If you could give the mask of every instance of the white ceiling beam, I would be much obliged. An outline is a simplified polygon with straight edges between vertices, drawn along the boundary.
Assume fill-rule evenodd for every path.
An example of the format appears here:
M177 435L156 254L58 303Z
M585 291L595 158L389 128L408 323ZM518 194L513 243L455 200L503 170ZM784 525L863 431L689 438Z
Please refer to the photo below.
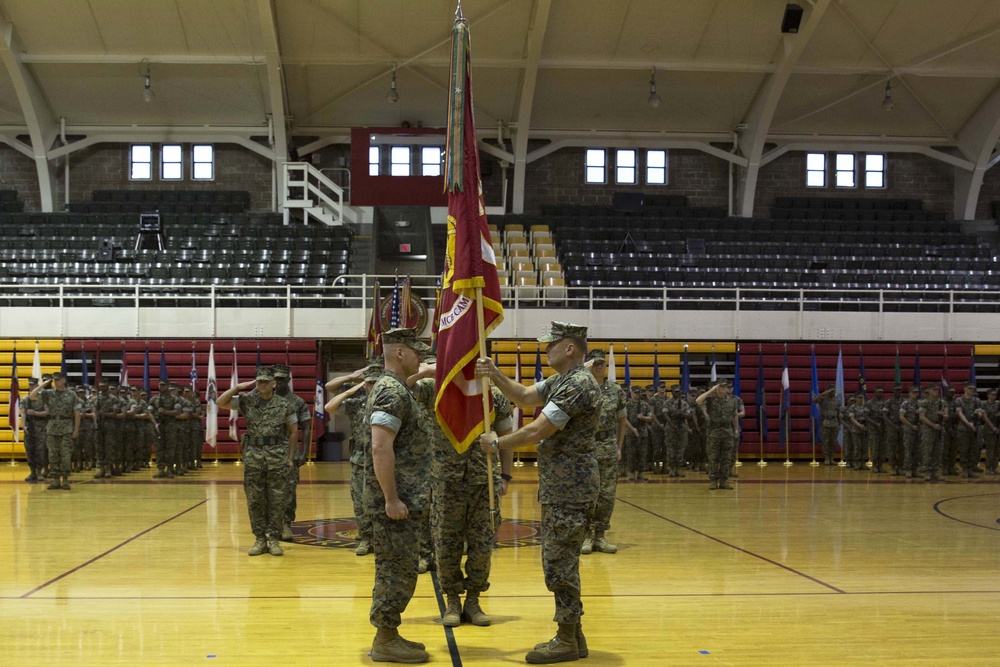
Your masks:
M0 134L0 142L16 150L29 158L34 158L34 155L31 146L26 144L15 137Z
M477 143L480 153L485 153L497 158L499 160L513 163L514 157L513 153L509 152L491 144L487 143L482 140L478 140Z
M956 173L955 201L954 214L956 219L974 219L985 173L993 165L997 144L1000 139L1000 85L992 92L967 120L957 135L957 144L960 151L974 165L969 173Z
M551 0L535 0L526 38L525 51L526 64L522 73L518 101L517 129L513 139L513 182L512 213L522 214L524 209L527 150L538 68L551 8Z
M95 133L49 151L49 159L53 160L97 144L106 143L203 143L208 142L221 144L228 143L239 145L270 160L274 160L274 150L244 136L219 134L208 135L200 133L189 133L173 130L166 131L114 132L105 134Z
M800 57L832 0L818 0L807 10L797 34L783 34L775 71L767 77L761 86L744 120L746 127L742 135L740 148L748 163L745 169L740 171L740 186L737 190L738 206L734 209L740 217L752 217L757 182L762 154L775 113L786 85L791 76Z
M257 0L260 28L267 74L268 92L267 98L271 114L273 138L273 192L272 201L280 207L285 198L285 165L288 160L288 120L286 110L286 101L285 88L276 20L272 0Z
M264 59L254 55L226 54L171 54L149 55L137 53L133 54L24 54L21 61L27 64L93 64L97 65L136 64L144 59L153 64L192 65L223 65L262 66L266 64Z
M564 148L608 148L612 149L621 148L644 149L677 149L696 150L743 167L747 165L746 158L734 154L703 141L697 141L674 139L629 138L625 136L602 138L582 136L576 138L570 137L560 138L547 145L534 150L527 154L527 163L531 163L539 159Z
M58 135L58 124L33 76L22 61L20 49L15 48L14 27L0 18L0 59L7 71L21 108L31 141L32 158L35 162L42 212L53 212L56 198L54 189L56 182L54 170L48 159L47 152Z
M843 139L822 141L810 140L795 142L784 144L764 154L761 159L761 166L768 164L789 152L796 151L831 151L854 152L908 153L921 154L951 165L962 170L971 171L974 165L969 161L927 146L891 142L883 138L873 137L866 141L847 141Z

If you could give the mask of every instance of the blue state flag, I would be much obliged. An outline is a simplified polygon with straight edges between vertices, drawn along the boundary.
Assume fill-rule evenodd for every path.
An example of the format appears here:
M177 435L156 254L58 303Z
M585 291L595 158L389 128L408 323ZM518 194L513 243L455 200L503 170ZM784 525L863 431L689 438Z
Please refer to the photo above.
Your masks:
M821 413L819 405L812 400L820 394L816 356L814 344L811 349L811 374L810 401L810 410L812 421L811 420L812 433L814 437L820 433L821 419Z
M781 445L785 445L790 432L790 386L787 353L787 345L786 343L784 354L783 369L781 378L782 390L779 414L780 431L779 434L779 441Z
M682 395L685 396L689 395L690 385L690 373L688 355L688 345L684 344L681 374L680 387Z
M842 349L838 348L838 355L835 380L835 388L836 397L841 407L845 406L845 396L844 375ZM843 446L843 426L841 425L838 431L838 442Z
M758 424L758 430L761 436L762 440L766 441L768 433L767 414L765 392L763 357L760 353L755 401Z

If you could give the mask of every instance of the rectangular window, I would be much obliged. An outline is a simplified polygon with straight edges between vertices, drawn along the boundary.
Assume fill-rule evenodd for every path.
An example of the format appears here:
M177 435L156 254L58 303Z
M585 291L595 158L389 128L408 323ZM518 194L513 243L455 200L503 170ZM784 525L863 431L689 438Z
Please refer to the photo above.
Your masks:
M621 184L637 184L636 158L636 151L629 149L618 149L616 152L616 183Z
M152 151L150 145L132 145L130 149L130 180L152 180L152 175L151 167L152 161Z
M656 185L665 185L667 181L666 150L647 150L646 155L646 183Z
M380 150L378 146L371 146L369 149L369 176L378 176L380 173Z
M885 188L885 154L869 154L865 156L865 187L875 189Z
M390 176L411 176L410 147L393 146L390 152Z
M192 148L192 160L193 164L192 175L193 180L214 180L214 149L212 145L194 145Z
M837 153L836 156L836 187L841 188L852 188L856 187L856 160L854 154Z
M168 144L161 147L161 180L181 180L183 176L182 145L177 145Z
M603 149L588 149L586 152L586 183L591 184L602 184L606 183L606 151Z
M808 153L806 162L807 176L807 187L821 188L826 186L826 163L827 157L825 153Z
M423 147L421 150L421 174L424 176L440 176L442 172L442 149L439 147Z

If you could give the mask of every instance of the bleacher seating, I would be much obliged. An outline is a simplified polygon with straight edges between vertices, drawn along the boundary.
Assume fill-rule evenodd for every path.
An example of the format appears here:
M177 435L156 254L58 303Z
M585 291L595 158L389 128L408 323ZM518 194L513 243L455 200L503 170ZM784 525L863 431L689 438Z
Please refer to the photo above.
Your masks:
M68 209L72 213L120 213L133 214L153 212L187 214L235 214L247 212L250 207L250 193L246 191L200 190L166 190L145 189L141 190L97 190L92 193L92 202L71 202Z

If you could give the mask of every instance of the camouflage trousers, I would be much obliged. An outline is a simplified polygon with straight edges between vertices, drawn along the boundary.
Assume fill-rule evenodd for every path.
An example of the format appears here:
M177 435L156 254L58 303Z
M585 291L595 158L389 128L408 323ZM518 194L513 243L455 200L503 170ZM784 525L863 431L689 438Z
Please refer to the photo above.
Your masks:
M845 431L844 454L844 459L850 467L855 468L863 467L867 454L865 443L865 433L860 431L856 432L847 429Z
M101 464L110 467L117 467L122 447L121 433L117 425L107 425L106 423L102 433L104 457Z
M256 538L262 539L268 534L277 540L281 533L289 462L287 445L269 445L244 448L244 487L252 531Z
M490 516L488 484L466 485L463 481L451 482L435 479L432 482L432 496L431 523L437 572L442 592L448 595L457 595L465 592L478 593L489 589L489 579L495 532ZM466 554L464 578L462 563L463 549ZM499 511L497 511L496 528L500 525ZM499 502L495 497L495 505L499 510Z
M944 471L952 470L955 466L958 458L958 440L956 436L956 427L945 427L944 432L941 456L941 465Z
M581 596L581 583L579 569L580 551L592 518L593 508L588 506L584 507L542 504L542 564L546 588L554 594L555 604L554 621L558 623L576 623L584 613Z
M171 469L175 461L175 454L176 440L175 433L176 429L175 424L171 421L164 420L160 425L160 431L156 449L157 467L161 469Z
M284 523L289 524L294 523L297 506L297 487L300 478L299 471L299 467L297 464L289 467L286 477L286 485L284 505Z
M649 441L648 435L640 432L640 436L636 436L629 433L626 436L623 448L623 460L627 471L631 473L636 472L645 472L647 465Z
M709 431L707 438L708 475L711 480L726 481L730 475L735 446L735 440L734 435L730 430L722 428L716 428Z
M401 614L406 608L414 592L418 575L419 552L414 547L418 544L423 527L428 522L428 511L410 511L407 519L397 521L389 519L384 513L369 516L372 526L372 544L375 560L375 575L370 613L370 623L377 628L397 628L401 623Z
M688 452L689 444L689 438L686 429L682 427L676 431L665 431L665 446L666 450L664 462L667 467L682 467L685 463Z
M30 469L35 470L39 470L48 466L48 456L45 433L45 425L43 421L39 424L31 424L25 431L25 450L27 462Z
M835 456L835 452L838 440L838 436L840 427L838 423L830 426L825 425L821 426L821 438L823 458L828 461L832 461Z
M981 449L976 431L970 431L963 423L956 427L955 439L957 446L959 458L963 471L972 470L978 467L980 457Z
M691 464L693 468L697 468L706 463L707 455L706 439L702 433L695 431L684 435L687 441L686 451L685 456L687 461Z
M46 433L46 441L50 471L55 476L68 476L71 471L71 463L73 447L73 443L70 433L58 434Z
M84 428L81 426L77 440L74 443L72 460L74 465L83 466L89 465L93 458L93 448L94 432L92 428Z
M923 426L920 430L919 436L920 440L921 462L921 467L924 474L936 478L942 463L942 432Z
M900 428L886 427L885 432L886 453L891 466L896 470L901 470L903 467L904 455L902 439L902 433Z
M365 473L364 464L351 462L351 497L357 525L357 540L372 540L372 524L371 517L364 511L363 496Z
M873 463L873 467L877 469L888 458L891 451L887 446L884 429L869 426L867 433L867 453L869 458Z
M590 526L596 533L602 533L610 529L610 520L614 509L618 475L618 464L616 458L598 458L598 466L600 478L598 498L593 513L593 521Z
M983 426L982 431L982 437L986 458L986 469L989 471L995 471L1000 461L1000 451L998 434L993 432L988 426Z
M434 559L434 542L431 525L431 519L430 510L424 513L423 522L420 529L419 554L420 558L427 560L430 564ZM433 506L433 490L431 496L431 506Z
M647 469L651 469L656 463L664 461L665 457L665 435L663 429L654 427L650 430L649 443L649 447L647 463Z
M913 475L917 474L920 468L921 454L919 450L919 435L917 431L912 430L905 428L902 433L903 459L902 468L904 472L909 472Z

